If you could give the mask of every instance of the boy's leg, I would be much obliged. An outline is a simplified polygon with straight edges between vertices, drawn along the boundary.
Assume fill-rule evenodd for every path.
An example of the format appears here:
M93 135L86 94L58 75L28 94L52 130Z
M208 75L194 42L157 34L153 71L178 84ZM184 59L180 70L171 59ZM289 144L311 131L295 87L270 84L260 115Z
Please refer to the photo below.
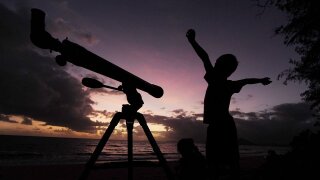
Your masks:
M231 153L234 155L231 155L232 158L230 162L230 172L231 178L232 180L236 180L240 179L240 169L239 158L240 160L239 153L238 146L234 148L234 152Z
M217 155L214 148L215 148L214 131L212 127L212 126L209 125L207 129L206 149L206 157L208 169L208 174L207 172L208 178L210 180L218 180L220 175L219 166L219 164L216 157L217 157Z
M230 133L230 143L231 141L230 148L230 155L231 159L230 164L230 174L232 178L232 180L235 180L240 178L240 167L239 160L240 158L238 140L237 131L233 118L231 117L232 119L229 121L232 123L230 129L232 130Z
M231 168L231 172L230 176L231 174L231 179L233 180L237 180L240 179L240 169L239 162L234 162L234 163Z

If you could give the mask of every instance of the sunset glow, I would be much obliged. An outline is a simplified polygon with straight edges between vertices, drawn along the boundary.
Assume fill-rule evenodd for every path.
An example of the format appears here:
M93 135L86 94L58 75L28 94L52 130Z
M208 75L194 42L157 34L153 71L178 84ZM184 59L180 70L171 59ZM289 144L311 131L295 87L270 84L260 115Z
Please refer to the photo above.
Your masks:
M197 30L197 39L207 51L213 64L222 53L234 53L240 62L237 71L229 78L233 80L251 77L270 77L273 82L270 86L247 86L240 93L233 96L230 106L231 114L235 115L240 137L268 142L275 136L281 133L283 129L272 129L277 123L294 117L288 112L298 107L300 121L311 120L307 104L302 103L299 94L305 90L305 84L290 84L286 87L277 77L280 72L289 67L288 59L297 56L293 50L283 45L280 37L273 37L273 29L285 20L285 16L272 10L267 11L263 16L257 17L258 11L251 1L245 1L241 4L237 1L212 1L208 0L201 2L188 0L182 3L177 1L130 1L123 3L115 0L109 1L95 1L91 2L74 0L62 1L44 1L36 0L28 1L4 0L0 4L2 10L7 18L2 20L5 27L1 33L6 35L1 42L1 76L0 85L2 92L0 99L0 134L19 135L88 138L100 138L116 112L120 112L123 104L127 104L125 95L107 90L93 90L82 86L81 81L82 77L93 77L106 84L116 87L122 83L71 64L61 67L54 62L55 53L36 48L29 40L30 16L30 9L34 7L44 10L47 14L46 29L60 40L67 38L120 67L153 84L161 86L164 90L164 96L158 99L139 90L145 103L139 112L145 115L150 129L157 140L176 140L183 137L192 137L199 141L204 141L206 125L202 125L203 100L207 86L203 78L205 71L202 63L186 40L185 33L190 28ZM125 122L121 121L114 132L112 139L126 139ZM136 121L134 131L136 140L145 140L144 133ZM260 136L255 135L265 122L266 132ZM298 124L291 123L292 133L302 128ZM288 141L290 135L282 142Z

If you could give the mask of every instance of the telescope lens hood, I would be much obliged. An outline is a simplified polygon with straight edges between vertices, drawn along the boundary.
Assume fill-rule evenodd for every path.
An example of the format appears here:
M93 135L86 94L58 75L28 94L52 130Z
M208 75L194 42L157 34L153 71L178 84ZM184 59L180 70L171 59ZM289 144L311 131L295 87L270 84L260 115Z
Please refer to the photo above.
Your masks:
M45 49L50 49L52 50L59 51L61 44L58 39L53 38L45 29L45 14L42 10L34 8L32 9L31 10L31 30L30 37L33 44L40 48Z

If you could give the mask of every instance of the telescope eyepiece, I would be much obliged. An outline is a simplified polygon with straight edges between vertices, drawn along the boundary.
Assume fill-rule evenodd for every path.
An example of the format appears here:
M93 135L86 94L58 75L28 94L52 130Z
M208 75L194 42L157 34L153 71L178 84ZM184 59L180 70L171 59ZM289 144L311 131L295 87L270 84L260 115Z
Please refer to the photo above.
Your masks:
M86 78L88 77L82 79L82 84L87 87L92 88L101 88L105 86L101 83L101 82L97 80L92 78Z

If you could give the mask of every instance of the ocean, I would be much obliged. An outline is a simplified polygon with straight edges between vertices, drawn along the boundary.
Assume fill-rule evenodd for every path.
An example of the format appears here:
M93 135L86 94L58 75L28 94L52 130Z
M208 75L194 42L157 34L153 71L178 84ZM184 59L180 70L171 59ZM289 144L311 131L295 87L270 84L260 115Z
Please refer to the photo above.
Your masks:
M87 162L99 141L96 139L85 139L65 138L43 137L17 136L12 136L0 135L0 166L34 165L70 164L83 164ZM97 163L125 161L127 160L127 141L109 140L100 155ZM289 149L290 147L274 146L239 145L241 157L250 156L266 156L269 149L273 149L279 154L285 154ZM133 153L134 161L159 161L152 149L151 145L146 141L133 141ZM174 161L179 160L180 156L176 148L176 142L157 142L165 158L169 161ZM201 143L196 144L201 152L205 155L205 144Z

